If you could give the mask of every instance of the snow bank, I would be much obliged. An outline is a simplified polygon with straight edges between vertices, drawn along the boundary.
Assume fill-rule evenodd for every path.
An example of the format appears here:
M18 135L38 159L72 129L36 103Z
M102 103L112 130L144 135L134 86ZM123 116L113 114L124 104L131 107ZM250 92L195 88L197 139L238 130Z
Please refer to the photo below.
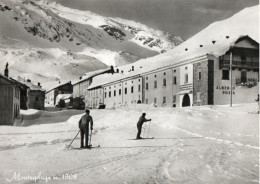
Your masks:
M71 113L71 117L61 123L39 124L23 127L0 126L0 157L3 158L0 168L3 172L0 176L0 183L6 183L6 179L10 179L16 171L22 175L37 175L40 171L42 176L51 176L50 183L85 183L87 178L89 183L172 183L176 182L183 183L190 181L190 183L233 183L257 183L259 167L259 119L257 112L257 104L248 104L244 105L236 105L232 108L228 106L209 106L186 108L156 108L150 105L130 106L111 110L107 109L101 110L90 110L94 121L94 129L92 137L93 146L101 145L101 147L90 150L78 150L80 143L79 135L69 149L65 147L78 134L78 122L83 113L74 116L72 111L66 111L51 113L38 118L50 121L57 117L61 118L66 114ZM136 133L136 123L143 112L147 112L146 118L151 118L152 122L146 122L143 126L142 137L155 137L154 139L134 140ZM76 177L73 181L66 178L66 182L62 177L67 174ZM53 177L61 177L55 181ZM39 183L46 182L39 179ZM21 181L19 183L27 183Z

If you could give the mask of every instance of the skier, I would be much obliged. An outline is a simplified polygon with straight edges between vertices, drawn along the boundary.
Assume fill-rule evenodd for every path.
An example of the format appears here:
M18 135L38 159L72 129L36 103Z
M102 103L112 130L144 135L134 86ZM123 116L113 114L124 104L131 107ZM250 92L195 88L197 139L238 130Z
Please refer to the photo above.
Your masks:
M86 115L85 113L81 118L79 122L79 126L81 138L81 147L79 148L84 148L84 134L85 136L85 148L89 148L90 146L89 144L88 146L89 130L89 122L91 127L91 132L93 129L93 120L91 116L89 115L90 113L90 111L88 110L85 111Z
M140 137L142 129L142 126L144 122L151 121L151 119L147 119L145 118L146 114L147 113L143 113L141 117L140 117L138 122L137 125L137 129L138 131L136 139L142 139L142 137Z

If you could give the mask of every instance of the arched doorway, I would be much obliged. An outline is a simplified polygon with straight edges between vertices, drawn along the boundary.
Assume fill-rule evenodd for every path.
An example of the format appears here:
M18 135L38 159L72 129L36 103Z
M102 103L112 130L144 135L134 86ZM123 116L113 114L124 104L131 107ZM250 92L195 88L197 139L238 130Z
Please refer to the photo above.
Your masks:
M182 105L182 107L190 106L190 98L188 94L185 94L183 98Z

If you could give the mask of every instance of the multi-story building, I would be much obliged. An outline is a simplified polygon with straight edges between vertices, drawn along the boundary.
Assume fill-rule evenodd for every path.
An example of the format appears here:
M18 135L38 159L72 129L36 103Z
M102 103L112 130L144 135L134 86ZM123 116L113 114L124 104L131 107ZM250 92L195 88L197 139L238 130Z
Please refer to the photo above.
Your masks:
M120 68L129 72L129 68L133 68L129 73L114 74L114 77L102 76L98 77L88 89L91 91L98 87L104 90L103 100L108 107L113 106L131 104L137 103L138 101L147 104L152 104L156 106L179 107L206 105L220 105L232 103L250 103L254 102L258 94L258 89L257 85L259 80L259 44L247 36L243 36L231 39L227 38L220 41L221 43L215 45L215 41L208 45L202 45L190 51L186 49L182 52L178 52L174 55L169 55L160 61L154 60L154 68L149 61L133 64L139 70L134 70L134 66L125 66ZM142 93L136 90L141 83Z
M124 105L129 105L133 104L142 103L142 79L143 78L138 75L133 76L129 77L129 78L124 75L119 73L114 73L116 74L105 74L98 76L93 79L93 85L90 85L88 89L89 90L89 94L90 108L96 108L104 104L108 107L116 107Z
M0 74L0 125L13 125L16 119L20 113L20 89L16 84L15 82L8 78L8 73L5 73L5 76L4 76Z
M94 102L90 102L89 99L88 87L91 85L93 77L107 73L114 73L114 70L112 66L106 69L90 72L86 73L84 76L80 77L79 81L75 82L73 85L73 107L77 109L81 109L83 108L92 106Z
M33 84L30 79L28 79L26 80L20 77L19 76L17 81L22 84L27 86L28 87L27 92L21 92L21 98L28 98L27 99L27 103L26 103L27 108L25 109L33 109L44 110L45 104L45 90L43 89L42 88L40 83L38 83L38 85ZM21 109L23 109L22 107L21 105ZM25 96L26 94L26 97ZM22 103L21 104L22 106Z
M60 94L72 94L73 92L73 87L71 83L71 81L68 82L60 84L57 86L47 91L46 90L45 97L45 105L49 107L55 107L57 105L56 101L56 97Z

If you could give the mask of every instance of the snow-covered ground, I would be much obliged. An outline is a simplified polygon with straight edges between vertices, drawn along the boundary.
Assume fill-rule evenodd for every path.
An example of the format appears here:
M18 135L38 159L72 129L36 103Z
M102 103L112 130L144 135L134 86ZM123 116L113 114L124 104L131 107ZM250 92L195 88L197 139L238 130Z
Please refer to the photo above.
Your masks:
M35 118L36 125L21 127L0 126L0 154L1 162L0 183L34 183L38 176L38 183L87 183L127 184L134 183L222 183L232 183L236 184L259 183L259 117L257 113L257 104L247 104L245 105L236 105L231 108L227 106L210 106L175 109L169 108L156 108L144 105L134 106L111 110L91 110L91 114L94 120L94 130L92 138L93 146L101 145L101 147L88 150L79 150L80 140L78 136L69 149L65 147L78 132L78 121L82 114L71 116L68 120L64 120L64 114L76 114L80 111L43 112L39 111L23 112L25 122L39 114L40 123ZM149 136L155 139L133 140L137 134L136 123L142 112L146 112L148 118L153 120L144 124L145 131L142 132L142 137L146 137L149 129ZM53 118L59 123L51 123Z

